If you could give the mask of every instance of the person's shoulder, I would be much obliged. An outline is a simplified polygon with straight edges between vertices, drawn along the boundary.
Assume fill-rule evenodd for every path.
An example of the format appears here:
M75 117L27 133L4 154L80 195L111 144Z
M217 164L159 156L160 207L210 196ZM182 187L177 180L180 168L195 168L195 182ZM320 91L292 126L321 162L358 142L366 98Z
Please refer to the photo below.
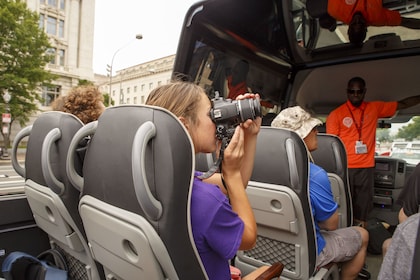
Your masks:
M317 165L314 163L310 163L310 172L312 175L313 176L317 176L317 177L321 176L324 177L328 177L328 175L326 171L321 167Z
M420 221L420 213L416 213L408 217L405 221L398 225L397 230L403 233L407 232L414 233L416 232Z
M337 114L339 112L346 106L346 102L345 102L341 104L331 111L329 115Z
M194 179L193 194L194 198L197 199L207 201L212 198L213 199L220 202L225 201L226 197L217 185L210 184L202 181L196 178Z

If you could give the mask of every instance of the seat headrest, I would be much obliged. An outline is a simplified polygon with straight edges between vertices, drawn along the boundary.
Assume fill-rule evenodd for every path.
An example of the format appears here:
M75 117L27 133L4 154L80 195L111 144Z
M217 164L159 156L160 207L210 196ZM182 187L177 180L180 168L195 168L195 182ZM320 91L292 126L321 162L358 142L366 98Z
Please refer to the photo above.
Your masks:
M254 167L251 179L253 181L289 186L297 192L301 192L302 186L307 185L308 171L308 156L305 144L301 138L297 134L290 130L268 127L261 127L260 132L258 136L256 153Z
M346 152L345 147L340 138L334 135L328 134L319 133L317 139L318 143L318 147L315 151L311 152L315 163L323 168L326 172L330 173L334 173L341 177L341 178L345 178L347 171L346 172L347 164L347 156Z
M45 186L47 185L42 171L42 145L47 135L54 129L58 129L60 134L59 138L51 148L51 152L50 157L52 170L56 178L65 185L69 184L67 179L65 167L66 167L66 158L69 145L74 135L84 124L75 116L67 113L56 111L52 111L43 113L36 119L31 129L28 141L25 162L25 169L26 179L30 179L35 182ZM81 163L77 161L76 165L79 170L81 169ZM60 191L52 189L56 192Z
M200 269L191 232L189 205L194 172L194 151L190 137L181 122L170 112L161 108L149 106L120 106L107 109L98 120L97 128L89 144L85 157L83 169L84 185L82 195L89 195L109 204L145 217L155 229L167 248L176 269L182 271Z

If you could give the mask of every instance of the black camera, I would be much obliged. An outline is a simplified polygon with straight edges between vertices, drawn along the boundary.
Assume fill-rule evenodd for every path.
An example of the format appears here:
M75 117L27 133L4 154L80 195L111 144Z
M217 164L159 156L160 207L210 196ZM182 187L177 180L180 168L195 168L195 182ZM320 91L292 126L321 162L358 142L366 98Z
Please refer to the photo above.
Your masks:
M250 98L239 100L224 99L216 94L216 97L212 99L212 108L210 112L211 118L216 125L216 135L218 139L227 141L226 144L230 141L234 133L236 126L244 122L249 119L255 120L258 117L262 117L260 101L259 98L254 99Z

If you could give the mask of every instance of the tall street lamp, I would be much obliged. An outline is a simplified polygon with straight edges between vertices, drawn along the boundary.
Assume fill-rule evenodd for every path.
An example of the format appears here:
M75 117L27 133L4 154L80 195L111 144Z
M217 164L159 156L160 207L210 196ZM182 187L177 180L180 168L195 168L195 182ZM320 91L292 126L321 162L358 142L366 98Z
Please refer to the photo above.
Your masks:
M11 99L11 95L9 93L7 89L5 89L3 93L3 99L5 103L5 113L2 114L2 121L3 125L2 130L4 137L4 147L2 155L2 158L8 158L9 156L8 152L10 128L11 116L9 108L9 103Z
M143 38L142 34L136 34L135 38L131 41L125 45L116 50L112 57L111 64L109 65L107 65L107 70L109 74L109 105L107 106L111 106L112 102L112 96L111 98L112 90L112 85L113 71L113 67L114 59L117 53L121 50L126 47L130 44L135 40L139 40L143 39Z

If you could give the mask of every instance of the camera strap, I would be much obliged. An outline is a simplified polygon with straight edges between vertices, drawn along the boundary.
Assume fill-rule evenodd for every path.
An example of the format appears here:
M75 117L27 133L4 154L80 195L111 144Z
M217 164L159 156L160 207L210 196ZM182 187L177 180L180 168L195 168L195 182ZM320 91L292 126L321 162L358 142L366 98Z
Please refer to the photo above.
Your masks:
M213 166L206 172L197 177L202 180L211 177L220 167L220 171L221 169L223 159L224 151L228 144L228 140L227 138L223 138L218 159L214 162Z

